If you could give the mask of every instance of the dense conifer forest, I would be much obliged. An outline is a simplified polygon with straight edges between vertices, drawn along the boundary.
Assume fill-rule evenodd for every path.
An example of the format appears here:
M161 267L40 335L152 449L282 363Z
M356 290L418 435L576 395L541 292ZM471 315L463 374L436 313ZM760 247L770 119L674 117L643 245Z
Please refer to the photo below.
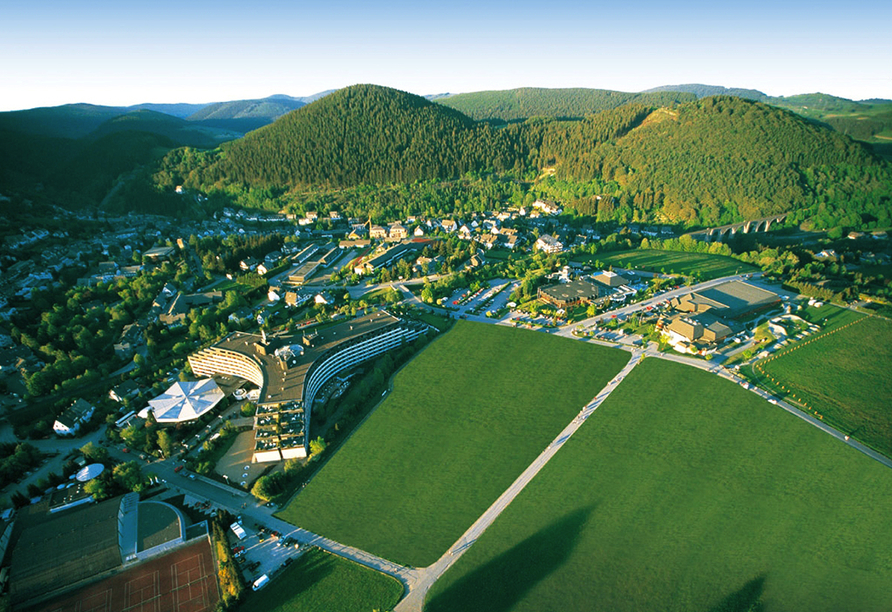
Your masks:
M810 220L817 228L889 224L892 170L865 146L795 114L760 103L731 97L710 97L666 108L630 103L577 120L534 119L496 129L420 97L387 88L363 85L346 88L288 115L273 124L209 152L181 148L168 154L153 180L163 190L179 184L206 191L227 192L241 203L250 204L266 197L279 206L302 201L311 193L368 185L411 184L426 181L489 177L483 184L508 176L535 189L547 171L547 183L584 184L585 188L557 193L571 209L606 220L657 220L705 226L793 211L796 221Z

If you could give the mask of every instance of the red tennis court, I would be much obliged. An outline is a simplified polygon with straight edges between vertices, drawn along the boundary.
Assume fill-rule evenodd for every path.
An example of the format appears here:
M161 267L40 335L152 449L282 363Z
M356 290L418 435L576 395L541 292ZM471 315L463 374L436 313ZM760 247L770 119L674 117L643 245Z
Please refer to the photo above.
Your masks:
M176 550L162 557L140 564L133 568L33 608L30 612L210 612L216 607L219 597L214 564L209 541L204 539L196 543Z

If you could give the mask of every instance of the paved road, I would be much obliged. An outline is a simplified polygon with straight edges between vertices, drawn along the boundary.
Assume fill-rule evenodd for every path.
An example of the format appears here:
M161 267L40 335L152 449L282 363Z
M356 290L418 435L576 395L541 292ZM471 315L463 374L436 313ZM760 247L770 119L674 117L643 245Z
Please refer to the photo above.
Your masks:
M259 504L247 493L198 475L193 480L185 470L177 474L173 471L177 464L174 460L153 463L152 470L165 480L173 489L190 495L202 501L209 501L213 506L225 509L235 516L246 517L255 523L264 525L281 533L283 538L292 537L302 545L315 545L325 550L395 577L403 584L407 592L411 592L418 578L418 570L401 566L367 552L334 541L281 520L273 516L273 510Z
M449 549L442 557L433 564L419 571L417 582L395 608L395 612L421 612L428 590L475 542L548 462L585 421L602 403L641 360L644 352L635 351L627 364L580 412L517 479Z

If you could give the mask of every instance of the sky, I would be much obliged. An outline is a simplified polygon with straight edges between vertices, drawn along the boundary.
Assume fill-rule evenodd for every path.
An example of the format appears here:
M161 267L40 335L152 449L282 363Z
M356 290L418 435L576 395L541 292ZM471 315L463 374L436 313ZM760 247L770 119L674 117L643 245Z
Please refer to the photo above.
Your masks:
M375 83L423 95L524 87L582 87L634 91L665 85L696 83L758 89L772 96L820 92L853 99L892 98L892 3L888 0L855 0L848 2L754 0L746 4L694 0L617 2L448 0L444 2L351 0L192 0L136 2L129 0L4 0L0 5L0 111L83 102L114 106L142 103L207 102L260 98L274 94L301 96L358 83Z

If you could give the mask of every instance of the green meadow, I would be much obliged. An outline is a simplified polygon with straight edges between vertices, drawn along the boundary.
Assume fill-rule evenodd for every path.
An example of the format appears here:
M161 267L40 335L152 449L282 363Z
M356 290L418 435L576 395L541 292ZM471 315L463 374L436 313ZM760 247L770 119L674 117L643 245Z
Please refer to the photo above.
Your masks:
M831 327L831 333L807 339L760 363L762 370L785 387L787 394L794 394L797 401L804 404L822 416L824 421L892 458L892 322L878 317L863 317L852 314L844 325Z
M408 566L424 567L437 560L628 361L629 353L535 332L461 320L396 374L392 392L299 494L278 514L282 520Z
M621 268L630 268L654 272L670 274L694 275L698 273L704 281L740 273L758 272L758 268L726 256L695 253L644 249L618 252L603 253L574 257L574 261L585 261L591 264L600 261L603 265Z
M892 504L892 470L729 381L689 366L648 358L636 368L486 532L434 586L427 599L426 612L566 612L613 611L793 612L888 611L892 572L892 526L887 513Z

